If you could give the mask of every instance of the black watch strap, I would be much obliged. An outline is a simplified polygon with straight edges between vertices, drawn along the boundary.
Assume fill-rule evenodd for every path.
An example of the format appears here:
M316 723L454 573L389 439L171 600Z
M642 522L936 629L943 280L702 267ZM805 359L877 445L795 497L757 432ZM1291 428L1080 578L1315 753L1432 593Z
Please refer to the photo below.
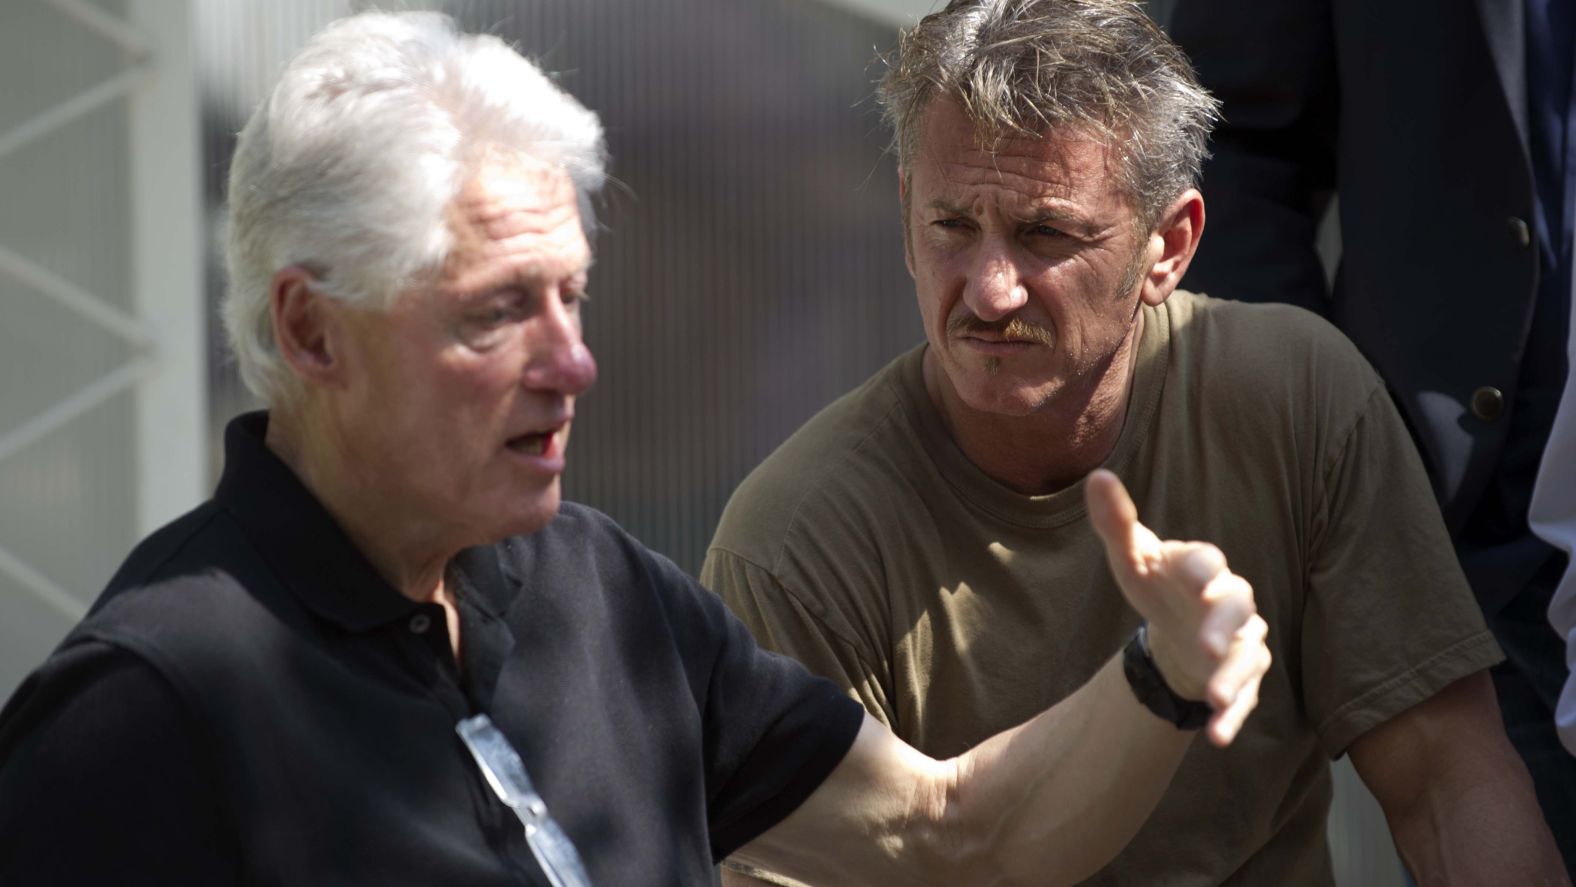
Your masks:
M1164 680L1150 653L1147 641L1147 625L1141 625L1123 650L1123 665L1124 673L1139 702L1159 717L1182 730L1196 730L1206 725L1213 711L1206 702L1186 699L1176 694Z

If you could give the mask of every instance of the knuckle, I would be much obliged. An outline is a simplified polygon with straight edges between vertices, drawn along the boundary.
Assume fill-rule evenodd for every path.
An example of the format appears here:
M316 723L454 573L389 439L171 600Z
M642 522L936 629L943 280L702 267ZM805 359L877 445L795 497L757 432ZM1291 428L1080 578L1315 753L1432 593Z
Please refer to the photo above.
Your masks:
M1242 576L1232 573L1225 582L1229 594L1240 601L1249 612L1256 612L1256 602L1254 597L1252 585Z
M1228 573L1227 561L1223 552L1214 544L1207 542L1192 542L1186 543L1187 553L1189 558L1200 572L1213 576Z

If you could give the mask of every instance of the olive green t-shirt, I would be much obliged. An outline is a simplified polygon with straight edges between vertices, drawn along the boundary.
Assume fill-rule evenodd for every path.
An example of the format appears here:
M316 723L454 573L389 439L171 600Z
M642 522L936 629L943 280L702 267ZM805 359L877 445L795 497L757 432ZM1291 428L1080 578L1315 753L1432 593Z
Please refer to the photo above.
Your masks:
M1146 314L1125 426L1105 465L1125 481L1144 521L1162 537L1213 541L1253 586L1275 659L1254 714L1229 749L1195 742L1154 814L1123 854L1087 883L1137 885L1331 885L1325 823L1331 791L1328 763L1365 731L1501 658L1457 566L1418 456L1378 377L1345 338L1321 320L1294 307L1232 303L1179 292ZM909 352L813 418L740 485L724 514L700 576L750 627L764 646L791 655L845 687L902 738L933 757L948 758L1058 702L1088 680L1128 640L1138 621L1108 573L1099 542L1085 518L1082 483L1042 497L1020 495L986 477L952 442L922 385L922 347Z

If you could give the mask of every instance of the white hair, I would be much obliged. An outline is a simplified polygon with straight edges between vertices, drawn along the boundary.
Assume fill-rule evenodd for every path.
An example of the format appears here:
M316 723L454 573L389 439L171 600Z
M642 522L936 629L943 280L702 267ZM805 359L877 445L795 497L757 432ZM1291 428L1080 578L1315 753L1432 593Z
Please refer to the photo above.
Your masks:
M225 327L245 384L273 406L298 384L276 349L270 306L270 284L277 270L295 264L315 274L314 288L331 297L385 308L405 289L438 273L453 243L445 211L490 151L512 152L563 168L574 184L588 238L594 224L589 201L605 179L605 148L599 119L496 36L460 34L450 18L436 13L365 13L334 22L316 36L289 62L269 97L256 110L241 132L229 177L229 225L226 243L229 288L224 307Z

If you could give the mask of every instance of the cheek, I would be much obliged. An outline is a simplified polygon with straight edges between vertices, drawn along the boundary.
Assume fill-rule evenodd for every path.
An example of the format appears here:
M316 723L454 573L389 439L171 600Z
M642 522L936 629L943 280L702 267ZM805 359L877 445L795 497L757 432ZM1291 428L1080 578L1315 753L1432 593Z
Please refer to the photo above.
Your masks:
M420 366L408 365L399 373L390 375L369 408L384 415L383 426L397 431L408 441L426 441L422 446L413 448L431 456L431 451L450 452L493 437L491 431L502 411L498 405L504 403L502 373L493 372L489 366L446 356L437 360L429 360Z
M1075 326L1084 326L1107 307L1114 284L1114 276L1108 279L1097 263L1078 257L1071 257L1045 267L1032 281L1031 286L1042 294L1039 300L1045 308L1060 320Z
M421 414L428 409L430 400L422 374L414 371L410 361L399 359L397 354L386 355L358 380L359 384L353 386L348 400L358 417L359 424L385 430L387 436L408 435L419 422Z
M916 277L915 284L916 298L921 317L922 326L927 330L932 330L944 323L947 312L945 291L932 280L924 277Z
M950 269L946 261L934 255L923 255L916 263L914 277L916 293L921 311L926 318L948 313L952 305L959 301L962 289L957 277Z
M434 406L438 412L456 417L457 421L480 423L499 421L511 412L517 375L495 366L479 366L456 372L444 373L440 382L435 388L441 401Z

